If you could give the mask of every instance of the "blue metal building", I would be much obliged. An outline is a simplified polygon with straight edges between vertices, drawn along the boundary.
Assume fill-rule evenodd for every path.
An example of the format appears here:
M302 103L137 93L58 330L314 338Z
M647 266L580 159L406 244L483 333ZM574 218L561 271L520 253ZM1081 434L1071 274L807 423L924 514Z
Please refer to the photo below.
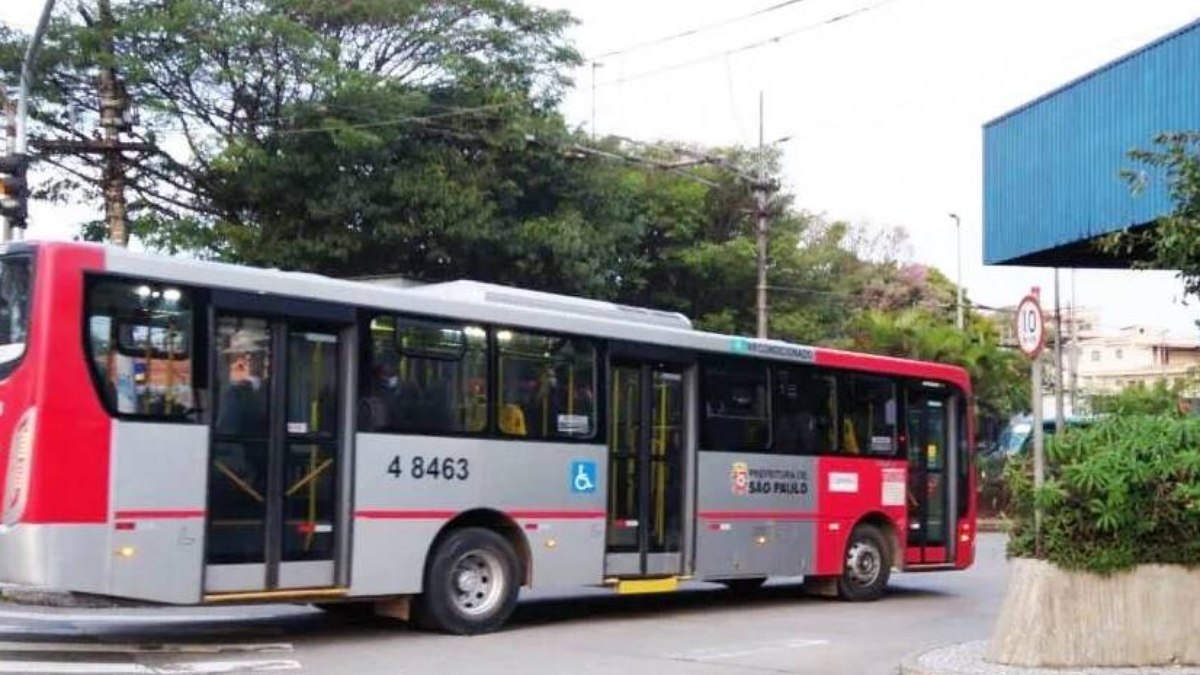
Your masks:
M985 124L984 131L984 264L1007 264L1088 267L1126 266L1129 262L1111 259L1098 253L1090 241L1099 236L1129 227L1147 225L1173 208L1164 183L1152 176L1146 190L1135 195L1121 172L1145 169L1127 156L1131 149L1151 149L1155 136L1168 131L1200 131L1200 24L1199 20Z

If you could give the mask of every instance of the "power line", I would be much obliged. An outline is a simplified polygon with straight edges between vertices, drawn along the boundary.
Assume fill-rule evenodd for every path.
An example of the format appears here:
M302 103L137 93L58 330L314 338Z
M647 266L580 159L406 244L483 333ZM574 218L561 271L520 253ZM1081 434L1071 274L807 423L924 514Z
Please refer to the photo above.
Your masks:
M766 14L797 4L806 0L787 0L741 15L692 28L683 31L614 49L597 54L589 60L593 61L625 54L689 37L711 30L723 27Z
M713 60L773 45L802 33L842 21L877 9L895 0L881 0L874 4L861 7L818 22L810 23L770 37L727 50L712 53L684 61L599 83L594 86L598 87L613 86L670 72Z
M463 116L521 105L522 101L509 102L467 107L436 106L445 110L442 112L419 115L411 115L359 123L349 123L316 127L281 128L269 130L270 134L286 135L330 132L344 130L374 128ZM148 126L146 131L158 134L167 134L184 136L199 130L180 126ZM246 120L252 124L259 124L271 121L281 121L295 116L288 115L258 120Z

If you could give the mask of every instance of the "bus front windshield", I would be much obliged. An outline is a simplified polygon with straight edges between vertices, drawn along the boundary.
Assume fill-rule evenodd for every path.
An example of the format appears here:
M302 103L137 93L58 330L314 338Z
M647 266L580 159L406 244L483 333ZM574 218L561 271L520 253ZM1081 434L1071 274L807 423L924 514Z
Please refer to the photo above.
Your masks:
M14 256L0 259L0 376L6 375L11 368L24 355L29 329L29 313L31 293L31 259L26 256Z

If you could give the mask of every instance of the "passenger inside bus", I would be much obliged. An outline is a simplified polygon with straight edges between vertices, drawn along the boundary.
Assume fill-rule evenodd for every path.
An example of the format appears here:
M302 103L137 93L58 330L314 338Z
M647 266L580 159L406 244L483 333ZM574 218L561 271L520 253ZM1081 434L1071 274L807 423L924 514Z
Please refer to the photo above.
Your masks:
M218 434L241 435L261 433L267 429L266 404L260 373L263 366L264 349L259 339L247 329L238 329L231 334L228 345L224 351L228 367L228 377L221 392L215 427Z
M365 393L360 402L359 414L363 430L371 431L382 431L396 426L401 418L402 403L400 393L400 381L394 364L385 360L373 365L368 381Z

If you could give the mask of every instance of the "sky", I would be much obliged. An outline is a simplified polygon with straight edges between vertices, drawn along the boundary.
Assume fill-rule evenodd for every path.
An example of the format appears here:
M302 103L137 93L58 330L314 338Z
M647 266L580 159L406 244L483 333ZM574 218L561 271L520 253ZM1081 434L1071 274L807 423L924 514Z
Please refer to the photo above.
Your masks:
M695 28L714 25L777 4L780 0L538 0L538 5L569 10L581 23L571 32L578 47L597 66L593 100L591 64L580 69L564 108L569 121L590 130L594 103L596 132L648 140L696 141L715 145L758 142L758 96L764 94L765 140L790 137L783 145L785 180L801 208L835 219L883 227L902 226L910 233L913 261L935 265L953 279L957 269L953 212L962 217L962 281L974 303L993 306L1014 305L1033 285L1041 286L1044 305L1053 302L1053 271L1039 268L985 267L982 263L982 126L989 120L1200 17L1200 4L1194 0L806 0L766 14L615 56L602 54ZM1172 272L1075 271L1075 302L1102 308L1101 327L1112 329L1139 322L1197 336L1200 301L1182 305L1182 285ZM783 35L767 46L722 56L726 52ZM1071 272L1061 274L1064 305L1070 302ZM860 9L867 10L830 25L828 19Z
M535 0L535 4L570 11L580 22L570 34L589 62L575 74L576 86L565 99L564 112L571 125L646 141L668 140L720 145L758 143L758 93L763 92L766 141L783 138L784 180L801 208L835 219L881 227L903 226L910 234L912 261L935 265L953 279L957 272L954 212L962 218L962 280L972 301L985 306L1014 305L1034 284L1041 287L1044 304L1053 303L1053 272L1042 268L988 267L982 264L982 125L987 121L1199 17L1197 0L834 0L803 0L750 19L729 21L782 0ZM1199 337L1200 299L1183 305L1182 284L1169 272L1079 270L1062 274L1063 304L1070 303L1073 275L1076 304L1101 308L1101 328L1112 330L1132 323L1171 329L1176 335ZM28 238L70 238L78 221L100 216L100 203L83 207L32 206ZM31 30L41 5L34 0L0 0L0 21ZM600 55L699 27L715 26L688 36L613 55ZM767 46L724 53L764 41ZM857 13L833 24L829 19L851 12Z

